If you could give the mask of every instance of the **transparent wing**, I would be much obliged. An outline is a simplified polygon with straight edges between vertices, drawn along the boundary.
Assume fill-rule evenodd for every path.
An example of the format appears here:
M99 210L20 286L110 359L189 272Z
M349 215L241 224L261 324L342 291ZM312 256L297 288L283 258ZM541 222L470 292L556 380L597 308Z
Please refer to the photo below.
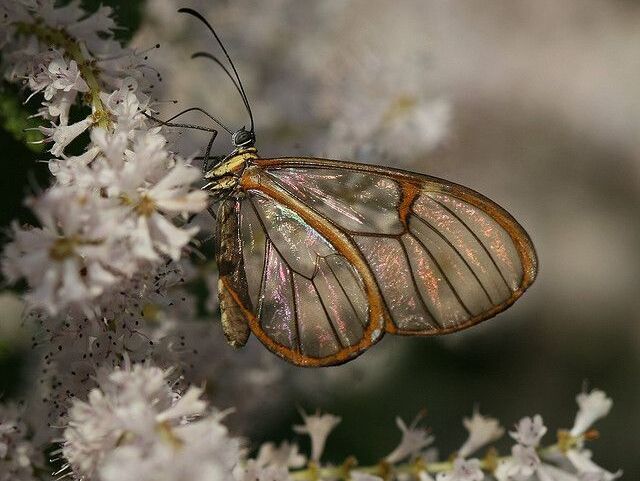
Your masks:
M383 333L384 320L382 303L368 301L376 287L373 277L365 271L363 276L355 266L359 263L356 250L346 251L330 225L296 212L292 207L276 199L261 189L250 189L240 203L240 239L249 300L243 304L253 306L253 313L248 320L252 331L269 348L282 357L299 365L316 366L337 364L353 358L379 339Z
M356 266L347 255L341 265L346 269L352 268L361 278L371 275L376 286L361 291L370 307L377 295L382 304L386 331L399 334L436 335L458 330L493 316L513 303L535 279L537 266L536 255L528 235L506 211L487 198L469 189L440 179L396 170L344 162L316 159L261 159L243 175L242 186L255 198L257 191L274 199L271 208L276 210L285 204L289 210L286 215L306 216L306 226L311 229L322 223L328 233L340 233L340 240L332 244L336 251L364 261ZM308 259L305 265L307 274L311 265L308 244L296 243L291 249L291 258ZM289 231L281 217L271 214L271 223ZM344 306L347 296L331 298ZM299 316L303 323L309 322L306 315ZM269 266L279 265L276 257ZM327 292L325 302L333 296Z

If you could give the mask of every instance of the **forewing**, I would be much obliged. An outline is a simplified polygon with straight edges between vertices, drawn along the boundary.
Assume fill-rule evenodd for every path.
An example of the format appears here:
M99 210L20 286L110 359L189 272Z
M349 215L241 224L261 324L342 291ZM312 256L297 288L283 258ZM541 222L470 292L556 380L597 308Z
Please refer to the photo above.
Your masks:
M379 339L384 331L384 311L375 282L356 246L337 229L266 178L259 179L259 174L248 169L243 176L244 197L240 203L240 237L249 298L245 304L255 307L247 316L252 332L272 351L295 364L307 366L322 366L342 363L356 356Z
M465 328L497 314L513 303L534 280L537 268L535 251L526 232L506 211L487 198L465 187L432 177L397 170L352 163L317 159L259 159L247 176L255 190L264 185L294 199L291 203L311 211L319 220L309 222L324 222L343 235L346 244L354 247L367 266L358 270L360 276L366 268L374 278L384 309L386 331L399 334L437 335ZM367 291L367 301L371 303L377 289Z

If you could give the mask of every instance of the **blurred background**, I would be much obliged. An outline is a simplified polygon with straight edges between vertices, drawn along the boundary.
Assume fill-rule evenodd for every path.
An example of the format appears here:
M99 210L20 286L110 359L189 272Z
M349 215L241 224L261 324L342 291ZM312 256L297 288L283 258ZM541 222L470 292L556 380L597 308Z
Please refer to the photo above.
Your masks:
M640 183L640 3L630 0L445 1L429 0L221 1L155 0L136 2L102 0L83 3L88 9L102 3L113 7L124 30L120 37L141 49L161 43L148 60L163 75L154 90L159 100L179 100L179 104L160 104L163 118L189 106L201 106L235 128L248 123L241 101L221 69L203 59L189 60L192 52L204 50L220 55L209 33L195 19L175 12L182 5L197 8L216 26L240 71L256 120L258 147L262 157L304 155L377 163L442 177L482 192L510 211L531 234L541 265L538 279L520 301L498 317L465 332L435 339L387 338L348 365L320 370L293 368L273 356L266 356L278 380L256 394L253 405L234 414L236 429L250 439L252 448L267 440L296 439L290 427L299 421L298 409L330 411L344 418L330 439L326 458L339 462L352 453L364 464L374 462L389 452L400 439L393 420L397 415L409 421L424 407L443 457L457 449L466 437L461 421L478 405L482 413L497 416L508 429L522 416L541 413L550 429L546 440L551 442L556 428L571 427L576 409L574 397L584 386L604 389L615 402L610 416L596 425L603 437L592 444L597 462L610 470L625 469L625 479L639 479L640 461L636 453L640 419ZM5 90L2 97L4 117L0 138L7 175L0 177L1 219L4 229L12 219L30 220L21 199L48 178L45 153L25 147L5 112L21 108L14 92ZM6 290L0 296L0 392L8 399L20 397L30 376L30 334L20 327L21 304ZM243 404L222 394L234 376L264 375L222 370L211 384L213 404ZM175 133L176 149L185 156L197 153L207 140L189 132ZM263 348L253 338L245 350L226 355L230 362L250 363ZM220 134L214 150L228 154L231 140ZM211 218L203 217L198 222L210 228ZM186 120L205 122L196 116Z

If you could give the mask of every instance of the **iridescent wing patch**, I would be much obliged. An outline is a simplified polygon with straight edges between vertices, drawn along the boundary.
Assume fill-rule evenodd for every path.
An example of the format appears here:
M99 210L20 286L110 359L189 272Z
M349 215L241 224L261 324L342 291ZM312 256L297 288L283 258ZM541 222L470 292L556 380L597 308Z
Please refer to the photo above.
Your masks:
M230 262L222 263L220 293L227 335L242 344L247 338L241 327L246 325L273 352L293 363L305 366L322 366L343 363L361 353L387 333L428 336L461 330L493 316L510 306L535 279L537 264L535 252L526 231L503 209L479 193L444 180L398 170L330 160L290 158L286 159L257 159L242 172L237 198L226 202L227 246L221 249Z

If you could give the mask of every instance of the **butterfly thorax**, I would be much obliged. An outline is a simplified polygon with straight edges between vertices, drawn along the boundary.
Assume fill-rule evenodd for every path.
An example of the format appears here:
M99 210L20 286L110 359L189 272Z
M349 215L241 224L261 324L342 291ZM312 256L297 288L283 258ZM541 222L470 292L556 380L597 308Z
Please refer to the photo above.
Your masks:
M240 147L227 156L205 173L204 178L210 181L202 188L216 194L231 191L235 189L245 169L253 160L258 158L256 147Z

